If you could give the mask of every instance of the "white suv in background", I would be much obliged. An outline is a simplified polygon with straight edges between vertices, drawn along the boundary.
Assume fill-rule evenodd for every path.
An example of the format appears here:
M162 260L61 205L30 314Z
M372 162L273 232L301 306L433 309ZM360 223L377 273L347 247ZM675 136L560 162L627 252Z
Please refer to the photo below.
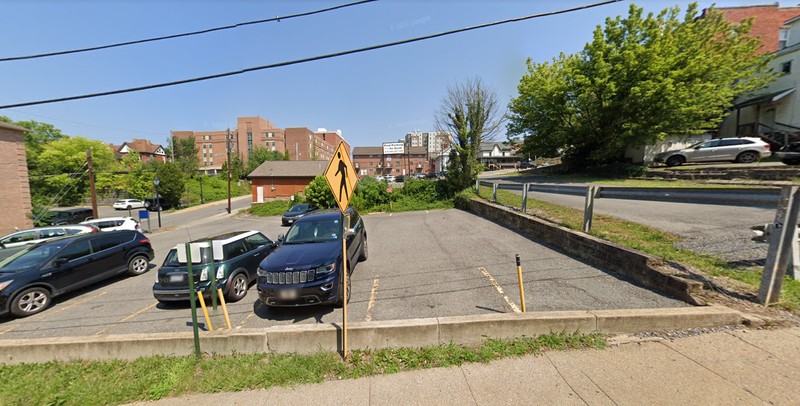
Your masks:
M112 207L117 210L128 210L136 208L143 208L146 206L142 200L134 199L121 199L114 202Z
M129 230L142 232L142 231L138 221L130 217L109 217L105 218L95 219L85 221L80 223L94 226L98 228L102 231Z

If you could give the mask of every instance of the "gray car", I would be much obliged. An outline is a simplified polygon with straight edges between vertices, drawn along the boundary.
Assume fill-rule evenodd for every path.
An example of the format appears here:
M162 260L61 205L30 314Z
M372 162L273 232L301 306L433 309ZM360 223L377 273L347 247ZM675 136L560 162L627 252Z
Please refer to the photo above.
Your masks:
M742 163L751 163L771 155L770 144L759 138L725 138L704 141L683 149L669 151L658 154L654 157L654 162L664 163L668 166L675 166L688 163L726 161Z

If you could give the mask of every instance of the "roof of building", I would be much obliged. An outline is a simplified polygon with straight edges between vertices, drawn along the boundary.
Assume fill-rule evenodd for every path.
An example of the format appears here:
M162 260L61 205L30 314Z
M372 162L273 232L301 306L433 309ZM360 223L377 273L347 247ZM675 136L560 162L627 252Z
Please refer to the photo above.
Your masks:
M139 139L135 139L130 142L125 142L120 146L120 150L126 146L131 149L139 153L156 154L159 149L162 149L161 155L163 153L163 147L160 145L151 143L149 140Z
M327 168L328 162L319 160L312 161L266 161L259 166L252 172L248 176L248 178L259 177L314 177L323 174Z
M27 131L25 128L12 124L0 121L0 128L12 130L21 131Z
M480 145L480 151L493 150L496 144L501 151L509 151L515 149L513 145L507 142L482 142Z

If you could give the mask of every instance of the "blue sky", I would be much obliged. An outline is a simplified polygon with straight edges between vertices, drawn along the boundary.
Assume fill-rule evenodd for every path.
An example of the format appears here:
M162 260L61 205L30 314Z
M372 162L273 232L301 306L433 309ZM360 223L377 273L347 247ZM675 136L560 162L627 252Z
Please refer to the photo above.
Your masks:
M118 144L138 137L165 144L171 130L209 131L235 127L237 116L261 116L278 126L338 129L352 146L377 146L403 137L408 131L434 129L434 114L446 92L447 86L477 76L496 91L504 106L516 93L516 87L525 70L526 58L544 62L561 53L577 53L591 38L592 31L608 17L626 14L630 3L625 1L601 7L479 30L381 50L208 81L146 91L67 102L0 110L0 114L15 120L33 120L51 123L67 134ZM383 0L313 16L248 26L203 35L79 54L23 61L0 62L0 105L112 90L226 72L415 37L503 19L573 7L594 2L586 1L421 1ZM178 33L313 10L350 1L121 1L4 1L0 15L0 57L57 51ZM650 12L678 4L683 11L689 2L637 1ZM763 3L755 1L717 1L716 6L737 6ZM700 1L701 9L713 3Z

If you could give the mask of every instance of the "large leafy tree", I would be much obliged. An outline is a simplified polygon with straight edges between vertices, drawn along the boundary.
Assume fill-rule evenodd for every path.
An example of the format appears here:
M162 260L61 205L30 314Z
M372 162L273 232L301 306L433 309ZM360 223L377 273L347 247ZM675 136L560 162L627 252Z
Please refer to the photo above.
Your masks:
M286 155L277 151L271 151L265 148L258 147L253 149L250 153L246 168L242 176L245 177L251 173L265 161L274 161L285 160Z
M188 175L193 176L198 172L199 166L198 150L193 137L181 137L171 136L169 145L170 144L166 151L168 156L176 163L181 170Z
M435 122L438 131L445 131L453 134L453 140L445 182L448 190L452 193L465 189L474 183L480 170L477 158L481 142L489 141L495 137L504 120L504 114L501 110L495 92L484 85L479 78L472 78L463 83L448 86L447 93L435 115Z
M161 163L154 162L152 165L155 169L155 173L158 177L160 181L158 189L160 195L167 203L173 207L179 207L181 197L185 188L185 178L179 165L173 162ZM142 173L143 180L149 180L151 186L154 178L145 179L149 174L144 169Z
M760 41L748 35L752 21L732 25L714 8L699 18L697 4L690 4L681 20L677 6L644 16L642 8L631 4L627 18L607 19L604 27L598 26L590 43L577 55L558 55L551 62L539 63L527 62L528 68L518 87L519 95L510 102L509 136L523 136L523 153L559 157L575 168L623 161L625 147L651 144L669 135L690 135L716 129L736 96L762 87L773 78L767 67L769 57L759 53Z

